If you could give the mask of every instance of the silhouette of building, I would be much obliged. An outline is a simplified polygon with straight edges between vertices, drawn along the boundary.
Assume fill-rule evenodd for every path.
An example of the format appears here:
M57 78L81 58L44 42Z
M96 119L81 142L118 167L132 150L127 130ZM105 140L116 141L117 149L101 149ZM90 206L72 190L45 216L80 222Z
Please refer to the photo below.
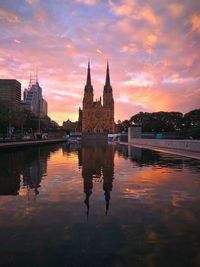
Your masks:
M104 88L103 93L103 105L101 98L95 101L92 99L94 98L93 87L91 81L90 67L90 63L88 63L87 76L86 85L85 85L82 110L79 109L79 122L81 122L82 128L82 133L88 134L107 133L111 133L115 131L114 116L114 102L112 88L110 81L109 64L107 63L106 79Z
M78 122L73 122L68 119L68 120L63 122L63 129L69 132L75 132L79 130L77 130L78 128Z
M47 116L48 110L48 106L47 101L43 98L42 93L42 89L39 84L38 80L37 75L35 77L31 76L30 75L30 80L28 89L25 89L24 92L24 99L22 102L22 106L24 109L32 111L36 116L44 117Z
M14 79L0 79L0 101L5 102L13 108L18 108L20 107L21 99L21 83L18 81Z

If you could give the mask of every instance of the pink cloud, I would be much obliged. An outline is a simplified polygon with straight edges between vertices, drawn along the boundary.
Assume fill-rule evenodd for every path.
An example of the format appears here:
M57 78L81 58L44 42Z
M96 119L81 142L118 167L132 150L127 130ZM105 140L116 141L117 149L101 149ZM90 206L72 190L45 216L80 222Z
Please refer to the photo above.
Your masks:
M128 0L123 0L116 4L114 1L110 0L109 2L111 9L116 15L121 16L132 18L134 20L143 20L148 22L151 24L156 26L158 23L158 21L153 9L152 8L149 4L144 5L138 5L140 4L136 1Z
M38 0L26 0L26 2L30 5L34 5L38 3L40 1Z
M158 24L158 20L155 14L154 13L154 12L150 5L146 5L143 9L142 7L141 13L142 14L138 16L139 19L143 19L146 20L150 23L156 26Z
M92 5L96 4L96 0L76 0L77 3L79 3L87 5Z
M58 6L53 2L46 5L40 1L29 0L29 5L24 4L24 9L0 7L0 19L3 25L1 29L0 58L0 73L2 78L17 78L22 84L23 88L28 86L29 72L38 69L39 79L44 95L48 102L50 116L61 123L68 118L75 120L78 115L78 107L82 105L82 98L86 79L87 61L91 59L92 80L95 98L102 96L105 79L107 58L110 63L111 81L116 104L115 109L115 119L125 119L140 111L176 110L186 112L199 106L199 75L200 71L198 38L199 30L199 16L196 12L197 7L193 4L182 5L178 0L168 5L164 2L158 6L159 1L155 0L149 4L141 5L140 1L125 0L104 2L98 1L74 1L68 6L64 1ZM29 14L21 14L28 8ZM79 3L87 5L86 7ZM86 9L88 13L84 13Z
M173 3L170 3L168 7L171 14L175 17L176 17L176 18L181 16L183 12L184 8L184 3L178 2L180 3L176 3L177 2Z

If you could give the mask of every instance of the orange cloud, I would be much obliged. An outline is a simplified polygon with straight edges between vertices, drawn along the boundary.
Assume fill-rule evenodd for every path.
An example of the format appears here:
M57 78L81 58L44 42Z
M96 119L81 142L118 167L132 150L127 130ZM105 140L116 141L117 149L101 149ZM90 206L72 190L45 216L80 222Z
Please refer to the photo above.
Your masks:
M139 5L136 1L128 0L124 0L122 1L118 4L114 4L114 2L110 0L109 2L111 9L116 15L120 16L129 17L136 20L145 20L153 25L157 25L158 23L157 17L156 16L153 10L150 5L146 5L143 7Z
M184 8L183 3L172 3L170 4L169 5L169 10L171 14L175 17L180 17L182 14Z
M73 113L68 112L70 111L62 112L49 112L49 116L54 120L60 125L62 125L63 121L67 121L65 120L70 119L72 121L77 121L78 119L78 108L77 111Z
M193 15L192 16L190 20L190 22L192 26L192 31L195 31L200 32L200 15L195 14Z
M20 20L19 16L18 16L9 10L9 11L5 9L1 8L0 9L0 20L4 20L10 23L19 23L20 21Z
M141 12L141 17L139 14L139 17L144 19L145 20L146 20L152 24L155 25L159 24L158 23L158 21L154 13L153 9L149 6L148 5L144 7Z
M151 45L152 46L156 44L157 43L157 39L158 39L156 35L152 34L151 34L147 36L147 44Z
M128 16L132 14L135 6L135 2L133 0L129 1L131 0L124 0L119 4L114 4L112 0L109 0L109 3L113 12L117 15L122 16Z

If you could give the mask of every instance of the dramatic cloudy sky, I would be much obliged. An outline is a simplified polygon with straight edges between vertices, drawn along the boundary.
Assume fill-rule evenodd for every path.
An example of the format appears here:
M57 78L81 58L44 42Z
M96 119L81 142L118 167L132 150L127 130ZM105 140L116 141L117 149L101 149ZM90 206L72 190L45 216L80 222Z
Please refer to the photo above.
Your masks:
M21 82L23 89L28 86L30 71L38 70L40 84L43 88L43 93L49 104L49 116L60 123L66 119L77 120L78 107L82 105L82 99L86 76L87 62L90 58L95 98L101 96L105 79L106 64L107 58L110 62L111 80L115 101L115 120L123 120L140 111L180 111L184 113L196 108L200 108L200 0L81 0L0 0L0 78L15 78Z

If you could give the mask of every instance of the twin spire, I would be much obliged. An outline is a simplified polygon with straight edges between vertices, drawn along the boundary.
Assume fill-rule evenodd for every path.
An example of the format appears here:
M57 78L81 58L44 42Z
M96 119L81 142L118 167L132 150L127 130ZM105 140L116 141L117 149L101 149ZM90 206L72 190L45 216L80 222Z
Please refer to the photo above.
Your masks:
M106 81L105 85L107 86L111 86L110 83L110 79L109 68L109 64L107 60L107 66L106 77Z
M110 82L109 66L109 62L107 61L106 79L104 88L104 92L112 92L112 88ZM87 77L85 89L85 91L89 91L93 90L93 88L91 82L90 64L90 61L88 61Z
M88 61L88 67L87 74L87 78L86 85L91 86L91 80L90 67L90 61Z

